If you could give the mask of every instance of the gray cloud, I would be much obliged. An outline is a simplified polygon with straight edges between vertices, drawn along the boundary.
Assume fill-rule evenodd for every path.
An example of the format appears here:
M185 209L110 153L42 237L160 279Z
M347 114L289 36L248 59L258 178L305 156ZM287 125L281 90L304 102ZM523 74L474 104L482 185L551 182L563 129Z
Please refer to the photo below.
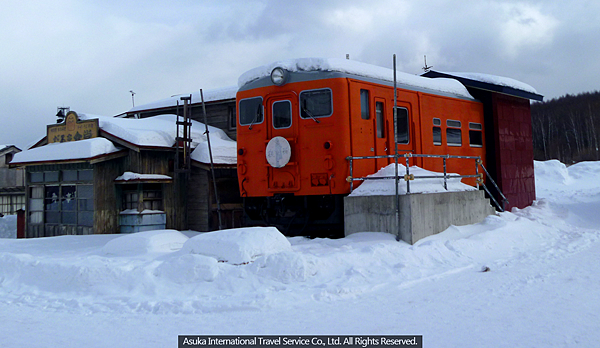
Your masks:
M136 104L143 104L175 94L233 85L245 70L277 60L311 56L343 58L347 53L353 59L388 67L392 67L392 54L397 54L399 70L419 75L423 64L423 55L436 70L479 72L511 77L530 84L548 98L598 89L596 81L600 66L595 60L598 54L600 4L590 1L455 1L433 0L427 2L387 0L357 1L174 1L110 1L95 4L79 0L60 0L49 2L26 0L5 0L0 16L0 115L3 126L0 131L0 143L13 143L22 147L44 135L46 125L53 122L57 106L69 106L76 111L112 116L131 108L130 89L136 92Z

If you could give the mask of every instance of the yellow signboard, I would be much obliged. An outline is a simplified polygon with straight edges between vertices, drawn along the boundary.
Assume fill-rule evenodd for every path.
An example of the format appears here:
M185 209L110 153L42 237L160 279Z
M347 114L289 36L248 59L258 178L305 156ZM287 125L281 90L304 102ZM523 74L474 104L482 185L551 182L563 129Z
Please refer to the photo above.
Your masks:
M78 140L94 138L98 136L99 128L98 119L79 121L77 115L73 110L66 114L65 123L54 125L47 125L47 135L48 143L77 141Z

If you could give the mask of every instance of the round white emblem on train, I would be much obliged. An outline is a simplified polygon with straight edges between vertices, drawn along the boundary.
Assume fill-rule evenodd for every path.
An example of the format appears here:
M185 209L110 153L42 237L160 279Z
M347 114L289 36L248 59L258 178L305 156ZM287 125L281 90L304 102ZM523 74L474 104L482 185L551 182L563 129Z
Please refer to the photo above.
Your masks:
M269 141L266 148L266 158L269 164L273 167L277 168L281 168L285 166L289 161L291 157L291 147L288 141L284 138L280 136L276 136Z

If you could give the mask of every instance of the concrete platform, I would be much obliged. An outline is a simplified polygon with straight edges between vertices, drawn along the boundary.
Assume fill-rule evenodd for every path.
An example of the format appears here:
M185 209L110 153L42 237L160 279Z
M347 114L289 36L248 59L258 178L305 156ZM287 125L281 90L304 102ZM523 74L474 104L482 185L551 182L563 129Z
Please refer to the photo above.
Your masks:
M485 198L484 191L477 190L473 191L446 192L440 193L418 193L400 196L400 214L399 218L400 230L400 238L411 245L423 238L443 231L451 225L465 225L481 222L485 217L496 213L494 208L490 205L489 200ZM360 232L385 232L397 235L398 231L398 220L396 216L396 196L361 196L353 197L349 196L344 198L344 213L345 235Z

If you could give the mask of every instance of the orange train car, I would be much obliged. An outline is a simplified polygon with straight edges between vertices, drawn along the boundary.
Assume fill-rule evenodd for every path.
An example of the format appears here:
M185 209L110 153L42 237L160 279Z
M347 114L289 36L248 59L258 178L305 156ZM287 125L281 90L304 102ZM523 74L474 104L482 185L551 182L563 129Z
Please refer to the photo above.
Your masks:
M460 82L448 79L431 79L397 72L397 139L395 134L393 113L394 95L393 70L348 60L307 58L280 62L248 71L240 77L237 105L238 178L248 224L272 224L289 235L310 233L310 228L340 234L343 230L343 197L350 193L348 156L366 156L393 155L395 145L400 153L478 156L485 159L485 150L483 105L472 97ZM354 160L353 177L371 175L394 160L387 158ZM475 174L474 160L448 160L448 173ZM434 171L443 172L442 159L412 158L410 164Z

